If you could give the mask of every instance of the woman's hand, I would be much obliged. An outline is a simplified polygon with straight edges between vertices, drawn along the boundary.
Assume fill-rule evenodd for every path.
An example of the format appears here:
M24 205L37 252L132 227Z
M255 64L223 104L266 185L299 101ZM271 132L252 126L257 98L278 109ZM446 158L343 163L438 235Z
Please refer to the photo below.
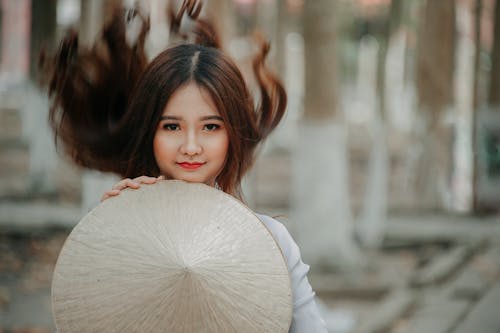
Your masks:
M101 198L101 202L111 197L116 196L123 190L127 188L136 189L140 188L140 184L153 184L160 180L165 179L164 176L154 177L145 176L141 176L133 179L127 178L120 181L112 187L112 189L105 192Z

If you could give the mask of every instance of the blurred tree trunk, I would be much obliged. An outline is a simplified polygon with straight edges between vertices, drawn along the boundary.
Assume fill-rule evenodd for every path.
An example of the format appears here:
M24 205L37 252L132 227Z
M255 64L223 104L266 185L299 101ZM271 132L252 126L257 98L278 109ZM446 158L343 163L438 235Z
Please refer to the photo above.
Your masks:
M307 120L318 120L322 121L335 118L339 119L336 74L336 50L335 1L321 0L316 1L307 1L304 6L304 32L306 59L306 95L304 117Z
M277 20L279 8L278 7L279 5L277 0L269 0L267 1L259 1L257 6L257 10L256 25L258 31L264 35L266 39L271 40L271 43L274 44L277 38L277 26L282 23Z
M391 3L389 20L382 35L378 37L379 46L377 72L377 93L378 103L372 125L372 146L370 150L370 155L368 168L367 187L365 191L364 201L360 217L358 232L360 240L364 246L374 248L379 247L382 242L385 230L387 215L387 205L389 173L390 165L390 154L388 144L388 130L386 104L386 69L388 48L393 36L400 26L402 10L402 0L393 0Z
M472 121L472 128L473 152L477 149L478 145L477 134L478 112L477 112L479 104L479 96L478 92L479 88L479 61L481 49L481 27L482 5L482 0L476 0L474 6L474 39L476 42L474 45L474 57L473 80L473 97L472 110L473 114ZM479 200L479 185L478 187L479 174L478 170L480 162L476 154L473 154L473 178L472 182L473 202L473 211L477 213L480 209Z
M38 78L38 71L37 69L39 54L42 47L47 47L49 52L54 46L56 34L56 14L57 0L36 0L31 2L32 9L31 30L30 62L30 77L36 81Z
M101 30L105 21L111 16L111 12L115 7L123 2L122 0L81 0L80 5L80 24L79 39L83 45L90 45L95 39L97 35Z
M79 35L80 42L84 45L90 45L93 41L97 35L98 31L102 25L103 19L103 0L86 0L81 2L81 8L80 10L81 14L80 18Z
M286 67L285 62L286 53L285 55L286 42L286 38L290 30L290 16L287 7L286 1L278 1L277 15L276 19L277 23L277 32L276 30L277 39L274 44L275 45L276 61L277 70L283 77L285 74Z
M110 17L110 12L115 5L119 4L120 0L81 0L80 5L79 39L82 46L87 47L91 46L100 32L106 19ZM113 174L105 173L87 169L83 171L81 183L82 191L82 199L81 206L82 212L87 212L97 205L101 195L108 187L117 182L117 176Z
M235 11L233 1L227 0L210 0L206 1L208 17L214 22L218 32L222 40L223 46L227 48L227 45L234 36L236 32L236 26Z
M302 120L299 123L297 144L293 153L292 217L297 231L297 237L305 262L309 263L313 270L327 270L352 267L358 264L361 257L353 239L353 228L349 197L346 128L338 109L336 65L336 31L335 27L336 1L328 0L304 1L304 26L306 86L305 91L305 108Z
M56 26L57 0L32 0L31 5L31 32L29 56L29 69L30 81L23 89L24 99L22 113L23 130L29 143L30 152L29 161L29 171L31 191L36 193L52 195L57 191L56 187L58 176L56 167L59 162L51 135L51 131L46 120L48 109L48 99L45 92L39 88L40 73L38 67L39 56L42 48L45 48L47 52L53 52L56 36Z
M0 55L2 55L3 45L4 42L2 37L3 35L3 21L4 13L3 4L4 3L0 2Z
M495 3L494 28L494 38L492 56L492 69L490 75L490 86L488 98L488 102L489 106L495 108L496 110L500 110L500 4L498 0Z
M276 33L277 37L276 46L276 59L277 69L280 74L285 75L286 70L287 48L287 39L290 33L298 33L302 34L303 30L302 23L302 7L298 5L291 5L286 1L278 0L278 7L276 20L277 22L277 29Z
M304 85L304 49L302 33L302 16L301 7L291 6L285 1L277 0L268 2L264 5L262 1L258 11L260 13L267 12L258 22L267 18L269 28L265 32L265 38L271 41L270 61L266 63L276 72L285 86L288 96L287 115L281 122L278 130L274 132L266 142L266 150L270 152L280 150L287 153L291 151L296 133L297 122L303 109ZM262 29L260 23L257 29ZM271 17L269 13L273 14Z
M420 123L418 127L419 135L422 145L422 151L417 182L417 189L420 196L420 202L423 209L432 210L442 210L450 207L450 181L452 169L452 126L446 123L452 100L454 58L455 42L455 0L427 0L421 20L419 42L417 53L417 83Z
M474 129L476 132L474 136L475 142L474 147L476 151L474 162L474 173L475 177L474 182L474 211L477 213L491 213L498 212L500 201L500 153L499 149L500 143L500 25L500 5L497 0L494 4L493 46L491 56L492 68L489 74L489 90L486 96L486 107L483 107L482 99L479 93L481 91L480 80L481 75L479 63L480 59L481 45L481 30L483 1L477 0L476 7L476 64L475 97L475 124Z

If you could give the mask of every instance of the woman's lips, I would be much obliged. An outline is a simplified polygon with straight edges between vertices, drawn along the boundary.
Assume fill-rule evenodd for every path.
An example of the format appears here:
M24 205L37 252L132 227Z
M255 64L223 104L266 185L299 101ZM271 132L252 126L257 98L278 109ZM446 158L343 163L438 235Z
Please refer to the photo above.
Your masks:
M205 163L193 162L195 163L187 162L182 162L180 163L176 163L180 166L185 169L192 170L194 170L202 166Z

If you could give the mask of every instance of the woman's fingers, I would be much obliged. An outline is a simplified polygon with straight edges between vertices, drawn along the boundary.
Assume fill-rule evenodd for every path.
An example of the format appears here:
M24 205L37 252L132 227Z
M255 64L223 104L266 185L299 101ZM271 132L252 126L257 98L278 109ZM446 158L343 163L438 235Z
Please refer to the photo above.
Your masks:
M108 190L110 191L106 191L101 198L101 202L111 197L118 195L120 192L120 190Z
M133 179L127 178L120 181L112 187L112 189L105 192L101 198L101 202L111 197L119 195L121 191L127 188L136 189L140 188L140 184L153 184L160 180L166 179L164 176L154 177L145 176L141 176Z
M148 184L152 184L156 183L159 179L160 178L154 177L145 176L141 176L134 179L133 180L134 182Z
M117 183L112 189L115 190L122 190L126 188L131 188L136 189L140 187L140 184L129 178L126 178Z

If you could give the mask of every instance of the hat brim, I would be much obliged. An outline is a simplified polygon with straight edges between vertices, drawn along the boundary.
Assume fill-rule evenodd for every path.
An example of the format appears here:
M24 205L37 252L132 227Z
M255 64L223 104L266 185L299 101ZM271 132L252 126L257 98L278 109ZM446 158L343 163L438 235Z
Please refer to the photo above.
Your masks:
M144 186L136 190L125 190L118 196L106 200L85 216L72 231L61 250L53 275L52 292L53 313L57 329L63 333L83 332L288 332L292 311L292 300L289 275L285 261L279 247L265 226L251 210L229 195L208 186L177 181L162 181L156 184Z

